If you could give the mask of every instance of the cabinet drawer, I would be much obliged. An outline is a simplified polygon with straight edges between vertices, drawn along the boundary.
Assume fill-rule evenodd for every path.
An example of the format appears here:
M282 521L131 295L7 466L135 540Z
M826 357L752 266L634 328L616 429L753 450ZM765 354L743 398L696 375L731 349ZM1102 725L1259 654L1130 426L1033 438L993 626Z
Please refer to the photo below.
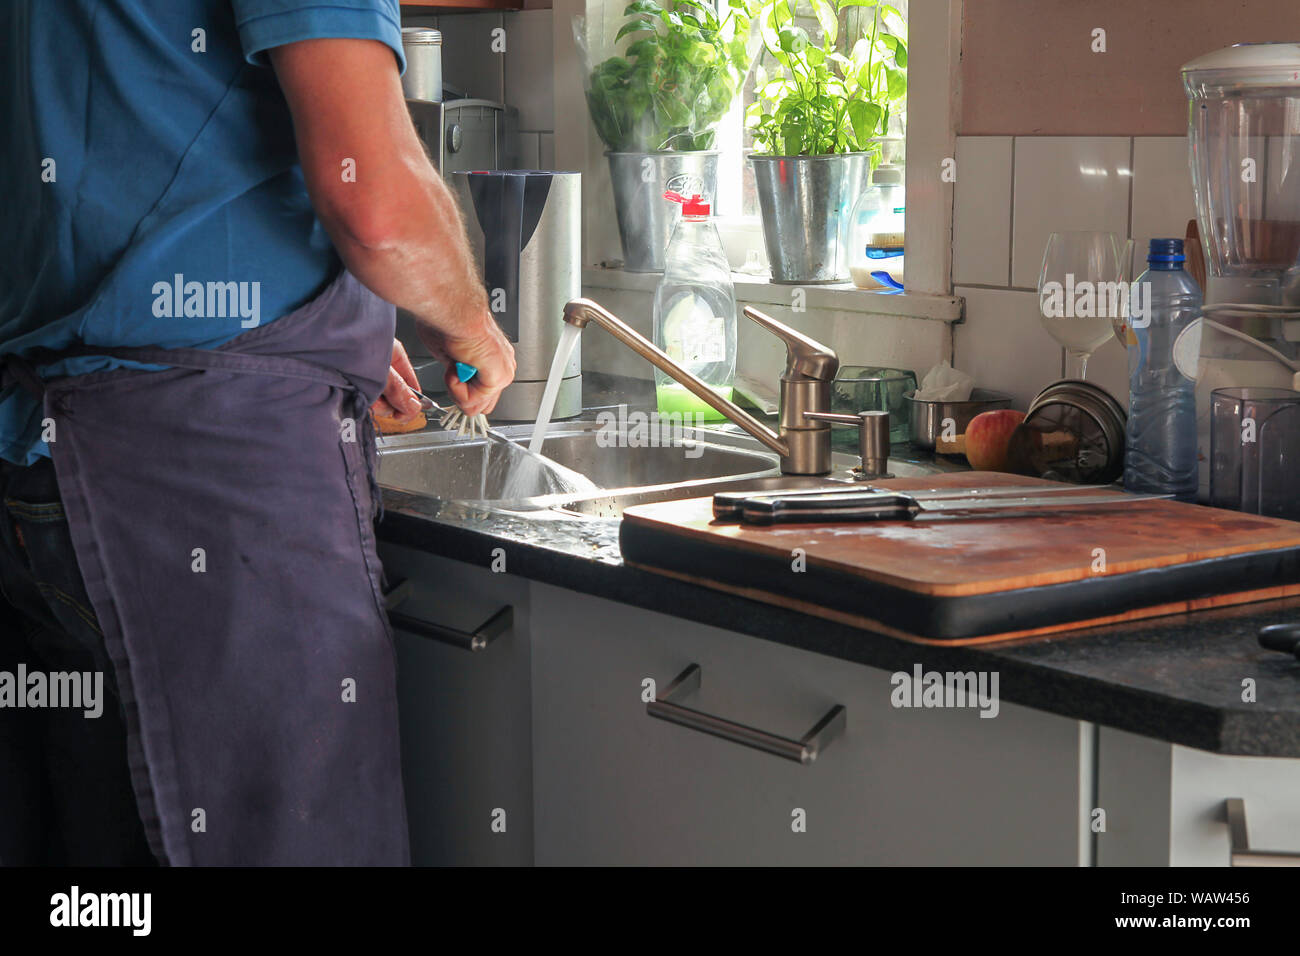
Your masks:
M416 865L528 865L532 863L531 712L529 692L528 581L382 542L378 548L390 583L405 579L406 585L398 611L409 619L409 628L395 626L403 767L413 859ZM479 651L428 636L442 628L470 633L507 606L512 609L510 626Z
M977 709L905 709L892 706L890 673L536 583L532 589L534 780L537 862L545 864L1076 864L1080 857L1081 724L1004 703L995 719L981 718ZM796 740L837 705L845 708L845 729L810 763L800 763L648 716L642 688L652 678L659 693L691 663L701 667L702 685L682 702L733 723ZM804 832L793 826L802 814Z
M1098 751L1099 805L1107 811L1107 830L1098 837L1098 864L1103 865L1229 866L1232 848L1225 801L1239 798L1244 808L1250 849L1300 855L1300 758L1224 756L1108 728L1100 728Z

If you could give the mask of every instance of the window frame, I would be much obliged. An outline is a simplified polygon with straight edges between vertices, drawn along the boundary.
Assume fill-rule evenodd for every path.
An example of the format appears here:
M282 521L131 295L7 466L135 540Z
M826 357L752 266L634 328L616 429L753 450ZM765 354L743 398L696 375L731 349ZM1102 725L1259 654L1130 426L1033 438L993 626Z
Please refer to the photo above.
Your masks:
M954 298L951 278L953 201L955 165L956 120L959 108L959 71L962 0L913 0L909 5L908 117L906 150L907 182L907 291L887 298L906 301L879 302L879 311L954 321L960 317L960 301ZM557 167L583 173L583 241L584 285L635 290L645 284L643 279L614 268L596 268L621 257L604 148L588 119L572 19L579 14L611 25L619 21L627 0L553 0L553 49L556 128L555 149ZM874 294L848 286L843 288L845 304L855 295L854 310L870 311L860 297ZM727 216L727 232L746 228L754 220ZM840 292L840 287L826 287L826 293Z

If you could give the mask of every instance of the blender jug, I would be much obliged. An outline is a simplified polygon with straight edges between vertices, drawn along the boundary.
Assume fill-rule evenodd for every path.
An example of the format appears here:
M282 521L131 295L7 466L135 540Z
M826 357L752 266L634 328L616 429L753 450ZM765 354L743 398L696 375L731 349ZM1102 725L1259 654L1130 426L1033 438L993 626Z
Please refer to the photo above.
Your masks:
M1196 393L1201 500L1209 496L1210 392L1223 387L1293 387L1300 368L1300 161L1300 43L1244 43L1204 55L1184 65L1181 71L1189 106L1189 162L1207 271L1203 319L1183 333L1200 337L1183 348L1197 348L1200 356Z

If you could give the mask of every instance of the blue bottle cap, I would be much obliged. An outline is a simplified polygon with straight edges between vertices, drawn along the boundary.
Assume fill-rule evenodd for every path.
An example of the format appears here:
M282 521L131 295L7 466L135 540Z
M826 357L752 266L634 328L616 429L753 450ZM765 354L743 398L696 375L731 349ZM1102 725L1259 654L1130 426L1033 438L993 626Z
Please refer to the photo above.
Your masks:
M1185 262L1184 249L1184 240L1180 238L1156 238L1150 240L1147 262Z

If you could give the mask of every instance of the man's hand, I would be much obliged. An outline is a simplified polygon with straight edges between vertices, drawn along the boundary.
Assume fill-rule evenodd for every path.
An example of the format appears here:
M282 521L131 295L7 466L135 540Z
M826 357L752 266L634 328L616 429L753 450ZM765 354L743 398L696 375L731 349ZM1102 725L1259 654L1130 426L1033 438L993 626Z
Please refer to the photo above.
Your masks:
M372 404L371 409L374 414L394 418L402 425L412 420L422 411L420 399L411 391L420 389L420 384L405 349L399 341L394 339L390 367L385 387L379 398Z
M488 414L493 410L502 390L513 381L516 365L513 348L491 315L484 309L480 331L469 336L454 336L423 325L419 327L421 338L432 354L444 362L446 384L454 400L467 415ZM466 362L479 370L469 383L462 383L456 374L455 361Z
M458 404L470 415L490 411L515 372L513 351L488 310L485 289L467 242L458 206L425 154L407 112L393 51L379 41L356 39L312 39L273 48L268 52L291 112L301 165L315 209L347 268L374 293L413 314L422 339L449 367L448 384ZM453 363L459 359L480 369L468 387L456 380Z

